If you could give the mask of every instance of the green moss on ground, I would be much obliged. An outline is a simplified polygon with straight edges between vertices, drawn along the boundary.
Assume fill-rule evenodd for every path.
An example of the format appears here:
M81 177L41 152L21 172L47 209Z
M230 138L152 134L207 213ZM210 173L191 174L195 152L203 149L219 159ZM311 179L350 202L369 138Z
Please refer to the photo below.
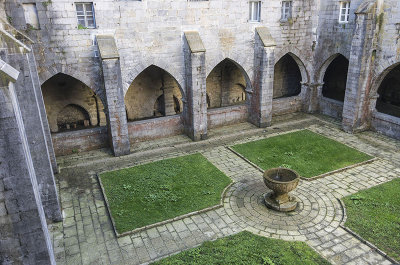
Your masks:
M372 157L356 150L336 141L312 132L308 130L302 130L265 139L237 145L233 146L233 149L263 169L279 167L285 167L290 168L296 171L302 176L308 178L312 177L371 159Z
M101 182L104 188L112 216L114 220L117 231L121 233L151 224L173 218L188 213L216 205L220 203L221 195L225 187L231 183L231 179L226 176L214 166L204 157L200 153L186 156L164 160L120 170L103 173L100 176Z
M245 231L238 234L210 242L205 242L200 246L177 254L154 263L158 265L181 264L194 264L198 265L202 264L206 265L217 264L254 264L277 265L296 265L300 264L305 265L322 265L330 263L320 256L313 250L303 242L290 242L276 239L266 238Z
M365 190L359 192L353 195L345 197L343 200L346 206L347 218L345 225L358 234L366 240L372 243L396 260L400 261L400 179L396 179L384 184Z

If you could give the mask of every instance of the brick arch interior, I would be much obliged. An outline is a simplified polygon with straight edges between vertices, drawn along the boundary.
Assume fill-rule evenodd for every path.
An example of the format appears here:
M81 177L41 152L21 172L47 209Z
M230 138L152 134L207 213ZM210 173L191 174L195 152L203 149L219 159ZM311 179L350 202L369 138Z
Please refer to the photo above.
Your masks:
M101 100L87 85L71 76L62 73L58 73L43 83L41 87L47 115L51 132L53 133L62 131L89 128L96 126L102 126L106 124L106 119L103 102ZM86 116L85 120L81 119Z
M281 98L295 96L300 94L301 90L302 74L298 64L292 56L288 53L281 58L274 66L274 77L273 98Z
M207 77L206 81L207 95L207 102L208 108L216 108L235 105L242 104L246 103L246 88L249 82L246 77L238 66L232 60L228 59L224 59L224 60L214 67L214 68Z
M322 95L327 98L328 98L343 102L345 97L346 86L349 63L348 59L342 55L338 54L330 63L326 69L323 79Z
M400 64L389 71L384 78L380 85L378 89L378 97L376 103L376 111L400 118Z
M132 121L148 119L163 116L167 116L179 114L183 111L183 97L181 88L176 80L165 70L155 65L151 65L141 72L133 81L129 87L125 95L125 102L128 121Z

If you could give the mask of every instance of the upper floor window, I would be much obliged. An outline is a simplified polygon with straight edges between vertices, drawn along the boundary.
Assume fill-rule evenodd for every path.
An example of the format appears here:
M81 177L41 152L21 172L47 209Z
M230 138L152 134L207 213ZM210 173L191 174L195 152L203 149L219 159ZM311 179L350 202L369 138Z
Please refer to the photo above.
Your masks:
M339 22L341 23L345 23L349 22L350 6L350 2L348 1L341 1L340 3L340 7Z
M94 10L93 3L75 3L76 7L78 23L78 28L94 28L96 27L95 22Z
M292 1L282 1L281 20L287 21L288 19L292 17Z
M258 22L260 21L261 5L261 1L250 1L249 4L249 21Z

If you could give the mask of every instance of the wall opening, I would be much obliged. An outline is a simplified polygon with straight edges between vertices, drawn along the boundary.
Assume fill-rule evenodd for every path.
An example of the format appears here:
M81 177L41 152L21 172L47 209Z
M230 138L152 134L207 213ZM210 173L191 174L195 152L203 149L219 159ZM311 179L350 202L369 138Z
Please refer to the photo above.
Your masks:
M182 94L178 83L171 75L164 70L156 66L151 65L139 74L134 80L128 89L125 96L125 102L128 121L135 121L179 114L182 112L183 108Z
M376 106L377 111L393 116L400 118L400 64L393 69L389 72L382 82L378 90L378 97L377 101Z
M327 69L325 73L323 81L324 83L322 90L322 94L324 97L332 99L343 102L345 97L346 86L349 63L348 59L342 55L338 55L330 64Z
M59 113L57 117L57 124L59 131L64 131L73 129L82 129L91 126L89 114L85 109L77 105L73 104L68 104L70 105L65 106Z
M301 91L301 84L302 78L300 69L298 65L291 55L286 54L275 64L274 69L274 78L273 97L274 99L279 98L289 97L299 95Z
M80 81L68 75L60 73L55 75L42 84L42 90L47 116L49 123L50 129L52 133L63 131L83 129L98 126L102 126L106 125L106 118L102 102L98 96L86 85Z
M239 67L235 63L228 59L225 59L220 63L212 70L208 76L206 81L207 93L207 108L216 108L244 104L246 101L246 80L244 75Z

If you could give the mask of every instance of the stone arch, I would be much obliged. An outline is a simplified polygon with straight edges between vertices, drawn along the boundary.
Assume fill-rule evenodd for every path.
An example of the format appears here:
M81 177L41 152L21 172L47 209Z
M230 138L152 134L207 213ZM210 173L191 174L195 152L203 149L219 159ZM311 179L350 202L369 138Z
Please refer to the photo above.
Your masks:
M251 87L250 79L244 69L236 62L229 58L225 58L225 59L219 62L210 72L207 76L206 80L207 92L207 105L211 108L215 108L238 104L245 103L247 97L242 95L243 91L245 94Z
M295 96L301 94L301 85L303 78L299 64L302 61L296 61L296 56L288 53L275 62L274 68L274 77L273 98L278 98Z
M373 85L373 89L375 97L372 97L375 99L374 106L377 111L383 113L400 118L400 62L398 62L385 69L378 77Z
M206 76L208 77L211 72L212 71L213 71L216 66L225 60L228 60L237 66L245 77L246 81L246 89L248 90L252 90L252 87L251 76L248 74L253 72L252 69L246 69L244 65L244 61L245 63L247 58L242 58L242 56L230 57L225 57L221 55L222 56L212 58L212 61L208 61L206 64ZM245 53L241 53L241 55L245 56Z
M72 104L79 106L87 111L89 115L91 125L106 125L106 119L104 111L104 105L100 97L91 88L81 81L71 76L61 73L57 73L57 74L46 80L41 87L47 115L51 132L58 132L59 130L57 120L59 113L65 106Z
M141 63L134 68L134 70L129 71L126 76L126 81L123 88L124 92L124 97L131 85L137 77L147 69L152 66L157 67L163 70L172 77L175 81L177 83L182 95L182 98L186 98L186 93L183 85L181 85L185 83L184 77L179 74L179 72L172 67L171 66L170 62L165 62L158 60L155 62L153 62L157 60L153 59L155 60L146 60L144 61L149 61L149 63Z
M315 81L320 84L324 83L323 82L323 80L326 70L329 66L333 60L339 56L343 56L344 57L348 60L348 58L342 53L336 53L328 57L318 69L315 74Z
M322 95L327 98L333 99L339 101L344 101L346 89L347 77L349 65L349 60L344 56L338 53L328 58L322 66L318 74L318 80L320 84L323 84L322 89Z
M275 53L275 62L277 62L286 55L290 55L297 64L300 70L302 80L300 81L303 83L308 83L310 79L309 72L307 69L305 62L305 58L301 58L296 54L302 54L302 52L297 48L290 47L286 47Z
M166 116L179 114L175 112L175 105L176 105L174 97L178 100L181 113L185 107L184 91L176 79L167 71L153 64L146 68L135 77L125 94L125 104L127 112L127 117L128 121L132 121L152 118L162 116ZM165 95L164 100L164 104L162 104L164 111L156 111L154 107L161 95Z

